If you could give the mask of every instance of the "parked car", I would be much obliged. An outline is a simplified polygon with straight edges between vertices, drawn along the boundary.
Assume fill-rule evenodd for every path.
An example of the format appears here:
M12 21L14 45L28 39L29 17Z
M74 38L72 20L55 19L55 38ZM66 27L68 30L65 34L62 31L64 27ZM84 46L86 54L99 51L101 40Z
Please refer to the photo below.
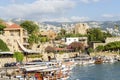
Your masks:
M6 63L5 62L4 67L10 67L11 66L10 63Z
M5 62L4 67L12 67L16 66L17 63L16 62L12 62L10 63L6 63Z
M11 66L16 66L17 63L15 62L10 63Z

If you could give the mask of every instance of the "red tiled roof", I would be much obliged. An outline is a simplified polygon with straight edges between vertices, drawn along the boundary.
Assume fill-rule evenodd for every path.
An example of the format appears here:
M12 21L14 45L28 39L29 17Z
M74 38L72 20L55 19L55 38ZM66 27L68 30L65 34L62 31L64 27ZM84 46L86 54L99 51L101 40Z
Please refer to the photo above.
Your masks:
M22 28L20 26L16 24L13 24L7 27L8 28Z
M12 30L21 29L22 27L16 24L11 24L13 25L10 25L3 29L6 30Z

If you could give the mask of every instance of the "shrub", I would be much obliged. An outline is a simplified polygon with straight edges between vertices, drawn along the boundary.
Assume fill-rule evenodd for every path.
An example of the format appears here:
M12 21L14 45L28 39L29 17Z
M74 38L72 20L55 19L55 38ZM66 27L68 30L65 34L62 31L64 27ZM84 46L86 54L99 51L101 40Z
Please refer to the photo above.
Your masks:
M0 39L0 50L3 51L10 51L6 44L7 43L2 42L4 41Z
M24 58L24 57L23 53L19 52L15 52L13 56L16 58L16 62L22 62Z
M96 47L96 50L99 51L103 51L104 50L104 46L102 45L98 45L100 46Z
M40 58L44 55L40 54L36 54L32 55L28 55L28 58Z

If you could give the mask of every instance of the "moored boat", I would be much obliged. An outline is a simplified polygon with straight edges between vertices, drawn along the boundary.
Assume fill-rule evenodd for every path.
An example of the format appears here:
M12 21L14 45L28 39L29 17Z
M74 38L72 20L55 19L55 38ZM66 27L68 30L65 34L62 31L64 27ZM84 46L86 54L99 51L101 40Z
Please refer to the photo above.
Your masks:
M67 64L58 63L56 62L41 62L39 63L32 63L31 65L31 63L20 67L21 72L22 70L23 75L27 76L28 76L28 74L32 76L34 77L32 78L37 78L39 80L58 80L58 79L62 80L66 80L69 76L70 70L71 70L70 66L72 63L67 62ZM23 77L25 76L21 76Z
M96 59L94 63L97 64L102 64L103 62L104 61L100 58Z

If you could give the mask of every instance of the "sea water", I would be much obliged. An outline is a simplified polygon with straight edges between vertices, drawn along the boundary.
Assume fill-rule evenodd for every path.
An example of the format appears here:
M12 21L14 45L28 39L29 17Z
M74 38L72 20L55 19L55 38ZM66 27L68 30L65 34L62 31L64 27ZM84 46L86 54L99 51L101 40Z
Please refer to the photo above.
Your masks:
M77 66L72 69L72 72L68 80L120 80L120 62L115 62L117 63L110 63L98 64L84 65L85 66L75 65Z

